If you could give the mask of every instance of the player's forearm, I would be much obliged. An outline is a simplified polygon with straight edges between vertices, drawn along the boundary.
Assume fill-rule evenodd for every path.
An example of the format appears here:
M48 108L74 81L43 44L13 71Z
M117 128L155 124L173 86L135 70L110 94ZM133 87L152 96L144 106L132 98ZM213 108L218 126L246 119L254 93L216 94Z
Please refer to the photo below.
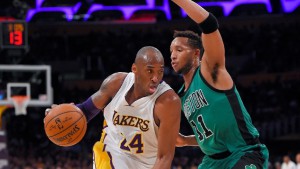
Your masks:
M96 107L92 100L92 97L89 97L87 100L82 103L76 104L77 107L80 108L85 115L88 121L89 121L97 115L101 110Z
M194 1L190 0L171 0L175 3L185 11L189 17L195 21L196 23L200 23L204 21L208 16L209 15L208 11L207 11L196 3Z
M191 136L186 136L187 144L186 146L198 146L198 143L197 143L195 135L189 135Z
M198 143L197 143L195 135L193 135L185 136L179 133L179 134L176 140L176 145L177 147L190 146L198 146Z

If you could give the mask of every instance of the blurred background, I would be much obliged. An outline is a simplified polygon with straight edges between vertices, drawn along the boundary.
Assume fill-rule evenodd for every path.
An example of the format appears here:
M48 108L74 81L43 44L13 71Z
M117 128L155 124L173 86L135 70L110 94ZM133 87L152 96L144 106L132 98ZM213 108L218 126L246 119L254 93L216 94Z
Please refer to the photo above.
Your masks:
M115 72L123 71L128 72L138 50L145 45L151 45L157 47L164 55L166 64L164 80L168 83L177 91L182 83L181 77L174 74L171 67L169 47L174 30L190 29L200 33L194 24L172 1L163 0L9 0L0 0L0 83L0 112L1 117L0 144L0 168L19 169L79 169L92 168L92 146L100 137L102 126L103 117L101 113L89 123L87 132L83 140L77 145L65 148L56 146L46 137L43 126L44 110L49 106L47 100L57 104L68 102L80 103L98 90L104 78ZM296 163L296 156L300 151L300 66L300 0L203 0L199 3L218 18L226 50L226 59L227 68L234 79L255 126L259 129L261 142L268 146L270 153L270 168L280 168L284 157L288 157ZM4 102L8 95L7 84L11 82L25 82L30 84L32 99L36 98L37 104L29 103L26 114L16 115L14 107L10 104ZM203 154L198 147L177 148L173 164L173 169L195 169L201 161ZM29 65L33 66L46 65L51 68L50 79L42 74L43 70L32 70L29 75L25 69L10 71L4 67L8 65ZM192 130L182 115L181 130L182 134L191 134ZM10 89L12 95L29 95L22 89L14 90ZM49 92L44 85L49 83L53 89ZM25 86L16 86L20 88Z

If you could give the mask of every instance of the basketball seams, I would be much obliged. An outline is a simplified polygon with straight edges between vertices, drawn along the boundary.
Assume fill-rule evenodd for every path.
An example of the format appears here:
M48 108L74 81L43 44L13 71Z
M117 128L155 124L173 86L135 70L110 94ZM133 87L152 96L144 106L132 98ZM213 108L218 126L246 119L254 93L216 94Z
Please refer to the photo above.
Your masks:
M76 144L71 144L73 142L78 139L77 138L82 137L81 139L83 138L84 135L82 136L82 132L86 130L87 125L86 125L86 121L84 121L84 125L83 126L85 127L81 131L75 139L72 140L73 141L65 144L60 144L61 146L66 146L66 145L71 146ZM71 145L70 145L71 144Z
M63 130L59 132L54 135L50 136L48 136L49 138L57 135L63 132L71 127L76 123L79 121L80 121L81 117L82 119L83 117L82 113L79 119L78 119L73 123L69 126ZM78 111L78 113L79 113L79 112ZM63 114L63 113L62 112L62 114ZM60 115L61 115L61 114L60 113ZM52 119L51 118L51 120L52 120Z
M47 128L47 125L55 118L66 113L76 112L80 114L81 115L79 119L84 115L78 111L70 110L71 111L66 111L59 114L55 116L50 119L49 120L47 124L46 122L45 128ZM46 117L47 119L47 116Z

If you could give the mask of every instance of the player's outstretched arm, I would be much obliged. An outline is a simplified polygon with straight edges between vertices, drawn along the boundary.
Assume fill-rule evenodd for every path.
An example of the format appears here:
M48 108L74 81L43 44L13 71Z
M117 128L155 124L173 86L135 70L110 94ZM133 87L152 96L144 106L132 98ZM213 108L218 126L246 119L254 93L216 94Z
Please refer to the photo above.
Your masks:
M89 121L90 120L97 115L100 111L104 109L105 107L111 100L117 92L121 86L127 74L128 73L124 73L118 72L120 73L115 73L107 77L103 82L99 90L96 92L84 102L76 105L77 106L83 111Z
M203 32L201 36L204 49L204 53L202 59L201 65L205 65L205 70L207 70L210 72L216 71L216 69L225 69L225 50L222 38L220 33L218 29L218 22L216 18L214 16L199 5L191 0L171 0L175 3L185 11L191 19L193 19L199 26L199 27L202 31Z
M122 84L127 74L127 73L118 72L111 75L106 78L101 85L99 90L96 92L84 102L76 105L78 107L82 110L86 117L88 121L90 120L98 114L101 110L105 108L105 107L111 100L117 92ZM45 117L49 113L51 109L58 105L54 104L50 107L52 108L47 108L45 111Z
M186 136L181 134L182 133L179 133L177 138L176 141L176 147L191 146L198 146L198 143L197 143L195 135L190 135Z
M154 110L155 118L159 121L158 138L158 146L157 159L153 169L170 169L172 161L174 157L176 139L179 132L181 112L181 104L180 99L176 93L172 90L168 90L157 99Z

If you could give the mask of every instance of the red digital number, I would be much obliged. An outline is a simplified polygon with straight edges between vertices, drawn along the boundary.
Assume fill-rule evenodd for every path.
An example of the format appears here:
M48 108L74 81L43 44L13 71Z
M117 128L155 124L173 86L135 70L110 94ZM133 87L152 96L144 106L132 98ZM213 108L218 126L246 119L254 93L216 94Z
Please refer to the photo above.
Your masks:
M10 32L9 35L9 43L13 45L17 45L18 46L23 45L23 35L21 31L13 31L15 32Z

